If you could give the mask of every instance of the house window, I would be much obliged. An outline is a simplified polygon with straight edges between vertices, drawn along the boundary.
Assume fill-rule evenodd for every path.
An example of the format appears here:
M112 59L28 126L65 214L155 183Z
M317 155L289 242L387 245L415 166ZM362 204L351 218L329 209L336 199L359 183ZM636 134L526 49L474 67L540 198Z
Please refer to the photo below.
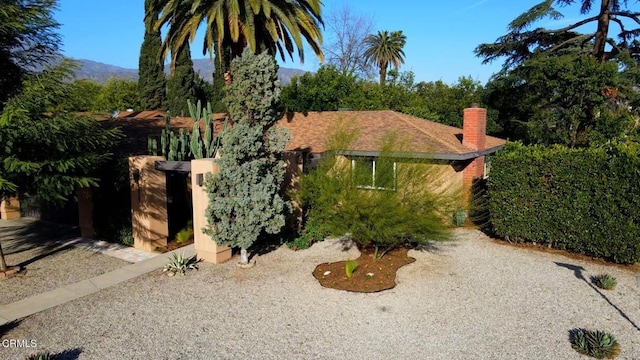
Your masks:
M397 166L396 162L371 158L359 158L357 159L352 159L351 164L355 183L358 188L366 189L387 190L396 190L396 178Z
M491 162L487 160L485 160L484 166L483 177L481 178L486 179L490 176L489 175L491 168Z

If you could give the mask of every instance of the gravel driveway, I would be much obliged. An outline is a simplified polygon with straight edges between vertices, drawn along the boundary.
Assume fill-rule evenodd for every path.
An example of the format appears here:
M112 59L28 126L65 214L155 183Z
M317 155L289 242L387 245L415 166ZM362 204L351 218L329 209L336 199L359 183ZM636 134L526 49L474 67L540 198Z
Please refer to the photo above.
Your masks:
M640 359L640 286L636 272L572 259L562 256L498 244L475 230L456 230L458 241L438 245L436 250L409 253L418 260L399 271L397 288L374 294L349 293L321 287L311 274L317 263L355 258L358 254L355 249L343 253L338 243L322 242L307 250L294 252L284 247L258 258L256 267L246 270L238 269L233 262L220 265L201 264L200 270L183 277L170 278L157 271L88 296L34 315L0 330L3 339L25 339L37 341L37 349L56 352L67 351L68 358L91 359L451 359L587 359L572 349L568 341L568 331L578 327L607 330L617 337L621 345L620 359ZM619 279L616 290L607 292L593 288L585 279L606 271ZM0 348L0 358L21 359L36 349Z
M26 270L14 277L0 281L0 305L4 305L66 285L72 284L128 265L125 261L91 251L76 248L72 245L64 246L58 242L78 238L77 230L72 227L45 222L27 218L22 218L17 220L7 221L0 221L0 238L8 266L20 265Z

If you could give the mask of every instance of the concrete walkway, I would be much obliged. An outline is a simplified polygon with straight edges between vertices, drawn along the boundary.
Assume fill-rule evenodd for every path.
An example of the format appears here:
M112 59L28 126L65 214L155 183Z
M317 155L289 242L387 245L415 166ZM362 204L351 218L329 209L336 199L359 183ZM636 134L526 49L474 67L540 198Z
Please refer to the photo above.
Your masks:
M132 263L136 263L142 261L155 257L162 254L155 252L150 252L119 244L112 243L102 240L95 240L80 237L72 240L62 240L57 242L63 246L67 246L71 245L75 247L94 252L96 252Z
M0 307L0 326L10 322L88 295L147 273L165 267L173 253L184 253L186 257L195 255L194 245L189 245L164 254L147 253L146 255L130 248L123 249L105 248L103 252L109 256L108 252L119 254L125 256L147 256L148 258L116 270L101 275L53 290L46 292L9 304ZM71 241L77 246L86 246L101 247L95 242L76 239ZM122 250L129 250L129 254Z

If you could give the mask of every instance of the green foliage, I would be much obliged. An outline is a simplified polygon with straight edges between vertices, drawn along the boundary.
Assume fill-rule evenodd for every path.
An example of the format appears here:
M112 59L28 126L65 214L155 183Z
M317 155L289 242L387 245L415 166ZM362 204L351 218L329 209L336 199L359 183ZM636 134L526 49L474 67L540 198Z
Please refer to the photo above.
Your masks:
M50 62L58 53L61 41L60 37L55 31L59 26L52 15L57 7L57 0L5 0L0 3L0 70L0 111L2 111L5 101L18 92L21 88L24 76Z
M304 206L309 206L311 215L323 223L323 229L338 237L348 233L360 247L374 247L381 256L388 251L407 242L424 243L433 240L448 240L447 226L440 214L452 214L456 198L454 189L437 188L436 184L440 174L438 169L427 162L410 159L395 158L389 154L395 151L401 151L401 143L391 136L384 144L380 144L381 151L379 156L374 159L349 158L339 155L343 149L348 149L359 129L348 128L343 125L337 129L336 133L329 136L326 147L332 151L321 159L318 168L301 177L299 186L298 199ZM372 166L375 166L375 176L372 176Z
M48 203L62 203L80 187L97 186L96 171L99 165L110 158L112 148L120 137L120 131L113 129L105 129L92 118L62 114L42 115L58 100L50 94L64 93L64 84L57 82L61 71L56 70L33 75L25 81L23 91L10 100L0 116L0 137L2 141L0 148L0 179L14 185L7 193L7 185L0 196L26 193Z
M176 234L175 239L177 243L184 243L193 240L194 236L193 221L189 220L186 226L182 229Z
M22 86L21 91L6 102L5 107L6 113L12 113L18 111L24 111L35 114L46 112L51 113L66 110L65 105L69 98L69 87L66 83L72 79L73 71L79 66L74 61L67 59L63 59L60 64L53 66L46 66L41 72L32 74L25 77Z
M166 101L166 80L164 70L163 58L161 57L162 45L160 30L153 30L158 17L158 9L153 5L158 1L154 0L145 0L145 30L144 39L140 49L139 64L139 84L142 109L149 110L162 110Z
M68 84L68 99L62 106L64 110L78 112L82 112L95 111L99 110L98 103L98 99L102 91L103 85L92 80L81 79L72 82Z
M633 263L640 260L640 214L637 210L640 206L640 184L637 180L640 175L640 148L637 143L617 144L613 143L599 148L573 149L558 147L547 149L540 146L526 146L512 143L492 157L492 169L488 184L488 204L491 223L496 234L517 242L528 241L621 263Z
M591 279L592 283L593 283L600 288L606 290L613 290L617 284L617 279L613 276L609 274L598 274L600 275L593 276Z
M240 3L234 0L226 0L211 2L198 1L186 7L182 0L168 0L162 2L160 18L156 28L169 25L163 45L165 57L170 49L173 53L172 63L177 60L176 50L181 48L204 24L203 54L208 52L217 56L224 53L216 64L222 65L222 72L228 71L230 59L240 56L246 47L256 54L266 50L270 55L281 54L282 61L288 54L292 59L294 51L298 53L300 61L304 63L304 53L303 38L322 63L323 57L320 47L322 40L321 26L323 22L321 16L322 0L294 0L282 1L264 0L260 2Z
M184 252L180 254L178 252L174 252L171 258L169 263L167 263L163 269L163 272L168 272L169 275L174 275L179 274L184 276L188 270L198 270L198 261L195 255L190 257L185 257Z
M461 77L456 84L447 85L441 81L414 83L414 73L390 71L389 81L384 85L360 79L352 75L342 73L333 66L321 66L315 74L307 73L294 79L282 89L281 104L288 111L302 112L311 111L334 111L344 107L353 110L384 110L388 109L452 126L461 127L463 119L463 109L474 103L483 104L484 88L470 77ZM495 122L496 110L489 110L487 128L488 133L498 133L503 129Z
M570 331L569 339L573 349L582 354L601 359L611 359L616 357L620 351L619 345L614 336L604 331L595 331L583 329L574 329Z
M359 263L355 260L347 260L345 263L345 271L347 278L351 278L353 276L353 272L359 267Z
M130 108L133 109L139 109L141 101L137 82L131 80L115 78L109 78L98 96L96 107L101 111L112 110L123 111Z
M307 73L299 77L292 79L291 83L283 87L281 99L283 106L289 111L295 111L299 112L308 111L334 111L340 108L351 108L354 103L351 99L351 97L361 91L355 76L347 75L340 73L334 66L321 66L315 74Z
M57 357L53 354L49 352L40 352L33 354L26 357L25 360L55 360Z
M277 80L277 66L274 59L267 54L253 55L246 49L242 57L235 59L232 64L233 82L228 86L225 99L233 126L222 132L222 147L218 173L206 179L205 185L209 195L209 204L206 213L209 225L208 232L219 245L237 246L246 251L262 233L277 234L285 224L284 214L290 206L280 195L280 188L284 178L285 165L280 156L288 140L288 134L274 127L278 119L276 109L280 91Z
M315 242L323 241L328 234L328 233L324 228L322 223L319 219L315 217L313 212L306 217L305 224L297 237L291 241L286 243L288 247L294 250L300 250L308 248Z
M373 63L377 65L379 69L380 79L380 84L384 86L386 79L386 73L391 64L396 70L404 60L405 55L403 49L406 43L406 36L400 31L380 31L376 34L372 34L366 37L364 41L366 49L364 53L367 63Z
M601 63L590 57L550 57L534 59L526 62L507 74L495 77L487 86L486 102L492 107L500 110L498 120L510 138L536 144L560 144L573 147L586 145L591 142L601 142L625 136L632 130L634 120L627 103L630 98L621 94L632 92L624 90L629 87L619 74L617 63Z
M177 55L177 59L167 82L167 105L169 114L173 116L187 116L188 110L186 100L195 100L196 95L195 90L195 73L193 69L193 63L191 58L189 42L185 42L184 46L179 49Z
M640 13L631 9L626 0L579 0L581 17L573 18L567 23L563 23L561 28L533 28L534 25L545 25L540 23L544 19L558 20L564 15L555 8L574 4L576 0L545 0L535 5L512 21L509 25L509 33L500 37L493 43L480 44L475 50L477 56L484 58L483 63L488 63L498 59L506 58L503 66L505 70L515 67L530 59L540 56L554 56L568 54L580 56L592 56L600 62L623 56L636 57L640 54L637 44L640 29L636 21ZM595 2L597 13L590 13ZM585 28L587 33L580 33Z

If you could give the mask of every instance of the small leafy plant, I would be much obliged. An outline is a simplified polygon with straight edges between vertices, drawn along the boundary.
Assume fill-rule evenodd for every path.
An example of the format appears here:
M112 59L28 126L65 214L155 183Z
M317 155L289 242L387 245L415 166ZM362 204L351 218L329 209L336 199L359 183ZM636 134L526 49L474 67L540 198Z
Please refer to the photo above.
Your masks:
M52 360L56 359L56 356L55 355L48 352L39 352L35 354L33 354L25 358L25 360Z
M356 260L347 260L345 263L345 271L348 278L350 278L353 276L353 272L358 268L359 264Z
M572 347L579 353L600 359L611 359L617 356L620 352L619 345L614 336L604 331L594 331L583 329L574 329L570 331L570 340Z
M184 276L187 270L198 270L197 260L195 256L187 257L184 256L184 252L181 254L177 253L174 253L168 264L164 267L163 271L168 273L169 277L178 274Z
M194 234L193 225L193 221L191 220L190 219L186 226L182 229L176 234L175 239L177 243L184 243L189 241L193 239Z
M316 242L323 241L326 236L330 234L326 231L323 226L322 221L313 216L312 209L306 222L298 237L286 243L289 248L293 250L300 250L309 248L312 244Z
M597 286L602 289L607 290L613 290L617 284L617 280L614 276L604 273L606 274L601 274L591 277L591 281Z

